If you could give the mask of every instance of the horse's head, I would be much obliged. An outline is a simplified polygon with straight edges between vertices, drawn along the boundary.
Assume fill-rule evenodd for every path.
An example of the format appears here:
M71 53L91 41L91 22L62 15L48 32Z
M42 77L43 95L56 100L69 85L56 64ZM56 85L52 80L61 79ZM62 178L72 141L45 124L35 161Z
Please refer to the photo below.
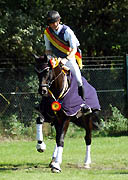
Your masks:
M35 55L34 55L36 63L35 68L35 70L38 76L39 82L39 88L38 90L41 95L43 95L48 94L48 90L49 84L52 78L51 76L52 74L50 73L51 69L51 67L49 63L48 59L46 55L42 56L39 56L39 57Z
M39 57L35 55L36 65L35 64L35 69L37 73L39 80L39 93L42 95L46 95L48 94L48 90L51 86L55 79L55 72L54 74L53 70L57 65L58 67L58 61L54 60L57 59L51 56L45 56L47 55L41 56Z

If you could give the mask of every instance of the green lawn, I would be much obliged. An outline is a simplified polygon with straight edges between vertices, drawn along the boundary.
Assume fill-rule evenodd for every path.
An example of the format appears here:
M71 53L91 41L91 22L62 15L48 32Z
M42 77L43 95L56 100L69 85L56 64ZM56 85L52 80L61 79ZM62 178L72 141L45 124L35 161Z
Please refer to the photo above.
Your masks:
M66 180L81 180L85 179L90 180L109 180L107 179L116 180L128 180L128 137L106 137L104 138L93 138L91 153L92 157L92 166L89 170L83 168L83 164L85 153L85 146L83 138L65 138L65 146L63 156L62 173L58 174L53 174L48 167L51 157L55 143L55 141L49 139L45 141L47 145L47 150L43 153L38 153L35 148L36 142L19 141L1 142L0 145L0 180L36 180L40 179L45 180L59 180L57 179Z

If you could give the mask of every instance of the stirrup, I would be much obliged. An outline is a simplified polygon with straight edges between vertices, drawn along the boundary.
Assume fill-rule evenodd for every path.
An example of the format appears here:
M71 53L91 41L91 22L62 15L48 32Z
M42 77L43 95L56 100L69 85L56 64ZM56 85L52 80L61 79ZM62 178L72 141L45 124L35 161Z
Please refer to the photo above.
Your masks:
M88 114L92 113L92 111L90 107L88 107L85 105L86 106L82 106L82 113L83 111L84 115L88 115Z

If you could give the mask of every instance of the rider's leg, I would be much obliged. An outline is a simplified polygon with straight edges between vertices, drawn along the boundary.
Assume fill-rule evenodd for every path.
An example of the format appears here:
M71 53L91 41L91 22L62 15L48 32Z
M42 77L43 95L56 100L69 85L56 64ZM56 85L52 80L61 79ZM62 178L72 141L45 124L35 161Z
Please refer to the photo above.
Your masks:
M73 60L68 60L65 65L70 68L70 69L73 74L74 75L75 75L77 80L78 86L82 86L83 85L81 73L78 65L75 59L71 59Z
M76 78L78 86L78 93L85 102L85 95L86 97L84 87L83 85L81 73L78 65L75 59L71 59L73 60L69 60L64 64L68 67L69 67L72 73ZM92 112L90 108L91 107L89 107L86 105L83 106L84 114L86 115Z
M72 73L76 78L78 86L78 92L80 96L81 96L84 101L85 99L84 86L83 85L81 73L78 65L75 59L71 59L73 60L68 60L65 65L70 68L70 69Z

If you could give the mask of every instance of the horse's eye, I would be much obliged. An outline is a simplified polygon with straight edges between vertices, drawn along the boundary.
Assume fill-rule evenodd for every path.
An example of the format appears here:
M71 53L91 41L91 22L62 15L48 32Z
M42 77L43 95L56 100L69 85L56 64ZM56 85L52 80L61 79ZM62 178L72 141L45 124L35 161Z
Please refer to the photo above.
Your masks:
M42 74L43 76L47 76L49 72L49 69L47 69L43 71Z
M46 71L45 69L43 73L45 74L49 72L49 69L46 69Z

